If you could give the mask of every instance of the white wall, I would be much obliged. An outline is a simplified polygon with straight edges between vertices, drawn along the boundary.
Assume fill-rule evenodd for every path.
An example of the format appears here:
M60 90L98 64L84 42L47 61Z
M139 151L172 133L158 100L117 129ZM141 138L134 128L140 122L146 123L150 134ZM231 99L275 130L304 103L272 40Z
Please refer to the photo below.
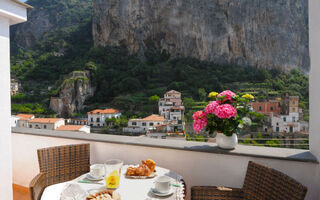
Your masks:
M0 0L0 16L1 16L5 18L10 19L9 22L10 26L11 25L18 23L25 22L27 19L27 9L23 6L16 3L10 0Z
M235 156L222 154L208 153L150 147L99 142L92 142L70 139L18 134L12 133L13 148L13 180L15 184L27 186L33 177L39 172L37 156L37 149L45 147L70 144L87 143L91 143L91 163L103 163L106 159L117 158L122 160L127 164L135 164L144 159L150 158L155 160L158 165L175 171L183 176L189 188L195 185L220 185L234 187L242 187L247 167L248 161L251 160L279 170L289 175L308 187L307 200L315 200L320 199L320 192L319 188L320 182L320 169L319 164L274 159L270 159L242 156Z
M12 170L11 157L11 132L10 121L11 117L10 100L10 62L9 39L9 27L10 23L8 19L4 17L0 16L0 72L1 76L0 81L0 92L1 96L0 101L0 161L0 175L1 179L0 184L1 197L4 199L12 199L12 189L11 187L12 181L11 168Z
M90 133L91 127L89 126L85 126L87 125L84 126L80 129L78 130L86 133Z
M320 0L309 0L309 43L311 63L310 80L310 86L309 90L310 98L310 140L309 140L311 152L318 157L319 161L320 159L320 122L319 124L320 118L320 85L320 31Z

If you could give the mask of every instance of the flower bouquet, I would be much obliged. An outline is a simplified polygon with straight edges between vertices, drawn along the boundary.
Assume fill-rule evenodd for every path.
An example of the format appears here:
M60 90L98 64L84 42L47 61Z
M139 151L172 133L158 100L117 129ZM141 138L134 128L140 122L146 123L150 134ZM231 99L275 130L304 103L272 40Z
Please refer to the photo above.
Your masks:
M228 149L232 149L236 146L237 142L237 133L246 125L251 125L251 120L248 116L249 110L249 104L254 98L251 94L246 94L240 97L230 90L227 90L220 93L212 92L209 95L209 97L212 101L207 105L203 111L198 111L193 114L194 121L193 126L194 130L198 133L204 128L211 134L218 132L216 140L219 147Z

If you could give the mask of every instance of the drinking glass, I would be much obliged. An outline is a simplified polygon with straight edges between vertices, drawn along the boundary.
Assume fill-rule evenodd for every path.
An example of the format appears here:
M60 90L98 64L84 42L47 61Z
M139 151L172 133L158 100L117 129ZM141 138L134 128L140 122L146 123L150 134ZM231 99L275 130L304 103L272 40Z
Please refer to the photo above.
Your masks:
M107 160L105 163L105 169L106 171L105 176L106 188L110 189L114 189L118 188L120 183L121 169L123 165L123 161L117 159L113 159L111 160Z

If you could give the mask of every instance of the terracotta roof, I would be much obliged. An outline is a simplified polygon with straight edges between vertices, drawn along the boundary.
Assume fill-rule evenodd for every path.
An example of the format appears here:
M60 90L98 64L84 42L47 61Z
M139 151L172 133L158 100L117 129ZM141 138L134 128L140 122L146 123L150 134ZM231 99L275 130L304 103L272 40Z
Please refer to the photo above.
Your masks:
M59 127L55 130L71 131L77 131L84 127L84 125L63 125Z
M36 119L29 120L29 123L54 123L60 120L64 120L61 118L34 118Z
M116 109L110 108L111 109L107 109L101 110L103 109L98 109L88 112L88 114L113 114L120 113L120 111Z
M175 110L184 110L184 107L173 107L170 109Z
M35 116L32 114L20 114L16 115L16 116L21 118L21 120L30 119Z
M149 116L141 119L130 119L133 121L164 121L164 117L159 115L153 114Z
M29 5L18 0L10 0L12 1L23 6L27 8L32 9L33 7Z
M180 92L173 90L171 90L165 93L166 94L171 93L175 93L182 94Z

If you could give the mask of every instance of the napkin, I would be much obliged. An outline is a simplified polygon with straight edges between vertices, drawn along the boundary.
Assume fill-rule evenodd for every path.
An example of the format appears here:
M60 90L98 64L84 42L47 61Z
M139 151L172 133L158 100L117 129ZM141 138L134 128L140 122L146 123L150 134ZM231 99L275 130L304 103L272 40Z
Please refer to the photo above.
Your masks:
M63 190L61 194L60 200L82 200L86 199L87 194L79 185L75 183L70 183L72 184L67 184Z

